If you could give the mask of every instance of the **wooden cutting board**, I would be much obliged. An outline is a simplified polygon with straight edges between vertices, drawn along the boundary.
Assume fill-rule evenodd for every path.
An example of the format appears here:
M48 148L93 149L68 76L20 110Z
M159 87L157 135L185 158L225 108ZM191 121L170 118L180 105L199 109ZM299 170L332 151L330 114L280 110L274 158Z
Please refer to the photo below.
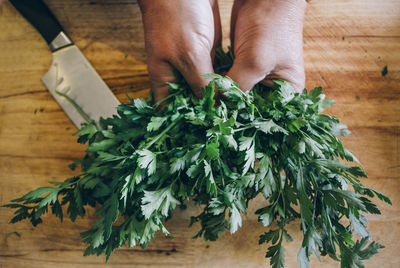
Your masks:
M343 139L346 146L357 154L370 177L364 183L389 195L393 201L392 207L377 201L384 215L367 216L372 237L387 247L374 258L366 262L366 267L400 267L400 137L400 2L396 0L313 0L308 7L305 21L304 38L305 62L308 88L323 85L327 96L335 99L338 103L327 112L339 117L352 130L352 135ZM50 181L62 180L74 174L66 167L74 159L83 156L85 147L77 144L71 135L76 129L38 79L47 71L51 61L51 55L43 39L16 11L6 0L0 7L0 205ZM234 235L224 234L217 242L213 243L190 239L199 227L186 228L193 210L178 211L166 227L177 237L172 239L158 235L145 250L125 247L115 252L106 265L103 257L82 257L85 246L81 243L79 232L87 230L93 217L72 223L68 220L61 223L50 216L44 218L44 224L34 229L27 221L10 226L11 210L0 207L0 267L209 267L269 267L265 257L266 246L258 246L258 235L265 231L252 212L255 208L252 203L250 213L244 217L244 226ZM141 18L136 1L130 0L47 0L48 4L72 38L122 102L126 101L125 93L133 93L134 98L148 96L149 83L146 69ZM295 241L286 245L286 267L298 267L296 258L301 237L297 223L288 229ZM220 5L224 34L224 45L228 45L230 7L233 1L221 0ZM320 262L313 256L312 267L339 267L338 263L325 258ZM382 76L381 71L384 66L388 66L388 75Z

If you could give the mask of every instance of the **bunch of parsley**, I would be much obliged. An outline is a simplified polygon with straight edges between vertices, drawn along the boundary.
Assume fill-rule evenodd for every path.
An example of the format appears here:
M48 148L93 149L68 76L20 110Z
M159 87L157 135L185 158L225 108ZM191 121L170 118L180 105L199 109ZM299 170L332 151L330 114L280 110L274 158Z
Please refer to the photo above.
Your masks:
M200 215L192 217L191 223L200 222L201 228L196 237L214 241L226 228L233 234L243 225L241 215L246 213L249 201L261 194L265 199L265 206L258 209L259 221L269 230L260 236L259 243L270 243L266 255L273 267L284 267L284 255L283 240L293 240L285 228L293 220L300 219L300 228L304 236L297 258L302 268L309 267L309 257L312 253L326 255L341 262L341 267L364 267L362 261L376 254L383 246L371 240L362 212L380 214L379 210L368 197L375 197L392 204L386 196L361 184L358 177L367 177L354 155L345 148L337 137L349 134L347 129L337 118L320 113L335 102L323 96L321 87L295 94L293 87L285 81L277 80L272 90L258 83L251 91L243 92L230 78L211 73L208 78L213 79L203 90L203 99L197 99L183 79L170 85L170 95L160 103L136 99L118 107L118 115L100 121L99 125L91 122L77 132L78 142L88 144L85 157L73 163L81 166L81 174L61 182L51 182L53 186L38 188L4 206L16 209L11 224L29 218L34 226L42 222L41 216L50 211L62 220L66 213L73 222L77 216L85 217L87 206L98 208L94 214L98 219L88 231L81 233L84 242L88 244L85 255L106 253L107 260L112 252L123 245L146 247L157 231L170 235L163 223L171 216L175 207L190 199L204 208ZM216 70L223 71L230 67L233 60L232 53L217 53ZM216 106L215 89L222 95ZM164 100L169 102L162 110L158 109ZM351 167L340 160L359 164Z

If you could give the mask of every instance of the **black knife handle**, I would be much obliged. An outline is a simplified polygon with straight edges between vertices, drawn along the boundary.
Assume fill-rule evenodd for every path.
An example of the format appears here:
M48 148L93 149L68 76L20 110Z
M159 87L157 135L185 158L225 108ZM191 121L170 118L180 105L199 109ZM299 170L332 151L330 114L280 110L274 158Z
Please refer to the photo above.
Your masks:
M42 0L9 0L14 7L37 29L49 45L50 45L55 38L64 30L56 18Z

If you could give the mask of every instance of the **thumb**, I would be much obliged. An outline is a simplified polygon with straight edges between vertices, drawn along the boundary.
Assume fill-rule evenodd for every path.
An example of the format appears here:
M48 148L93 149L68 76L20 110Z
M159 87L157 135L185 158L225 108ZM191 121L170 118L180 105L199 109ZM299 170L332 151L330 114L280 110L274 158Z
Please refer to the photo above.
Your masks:
M214 73L212 62L210 54L193 56L189 54L183 57L174 65L183 76L197 97L201 97L201 89L208 84L209 80L203 77L204 74Z
M233 81L237 82L239 86L243 91L247 91L251 89L259 82L263 80L266 76L273 68L273 64L268 64L268 61L262 62L258 59L254 59L249 58L244 60L243 57L237 57L234 62L233 65L227 74Z
M153 60L149 60L148 67L149 74L151 85L155 103L163 99L169 95L169 87L166 82L175 82L175 77L173 73L173 67L169 63L165 61Z
M265 78L262 82L263 84L267 86L272 87L274 83L273 80L276 79L282 79L292 84L292 85L297 92L301 92L301 90L303 90L305 86L305 76L303 64L297 64L299 65L294 65L290 67L284 68L278 68L275 70Z

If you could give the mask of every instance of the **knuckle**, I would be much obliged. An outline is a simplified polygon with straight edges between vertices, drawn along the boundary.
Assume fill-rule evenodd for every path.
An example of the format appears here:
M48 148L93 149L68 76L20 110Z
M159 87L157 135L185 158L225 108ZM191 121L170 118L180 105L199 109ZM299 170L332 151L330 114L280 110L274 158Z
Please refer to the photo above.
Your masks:
M300 68L297 68L291 71L293 72L290 75L293 85L294 86L296 90L302 90L305 86L305 74L304 69Z
M295 69L291 69L284 73L284 77L287 78L288 81L291 82L294 87L296 91L300 91L300 90L304 89L305 85L305 74L304 69L300 68L293 68Z
M173 49L171 49L171 47L167 45L168 41L165 46L161 44L166 42L156 42L148 41L146 44L146 48L147 58L161 61L168 60L173 57Z
M200 65L208 60L211 60L211 53L203 47L200 45L192 45L190 46L186 46L186 49L182 50L182 52L177 60L182 67L194 67L200 64Z
M273 69L274 63L274 59L270 57L266 57L259 54L254 53L250 53L250 54L242 56L239 61L240 61L245 68L255 73L260 74L267 74Z

